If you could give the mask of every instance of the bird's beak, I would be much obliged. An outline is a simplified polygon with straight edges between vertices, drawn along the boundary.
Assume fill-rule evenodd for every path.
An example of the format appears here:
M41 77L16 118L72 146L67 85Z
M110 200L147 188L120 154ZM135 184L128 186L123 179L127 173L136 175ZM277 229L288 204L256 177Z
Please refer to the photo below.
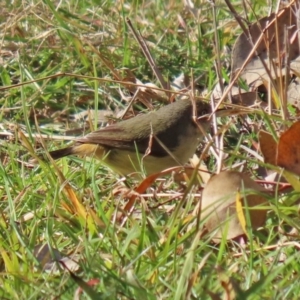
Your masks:
M252 111L253 113L253 111L243 107L239 108L224 108L218 109L215 113L217 118L222 117L226 117L236 115L242 115L250 113ZM197 118L198 121L202 119L206 119L210 120L212 116L212 113L204 115L203 115Z

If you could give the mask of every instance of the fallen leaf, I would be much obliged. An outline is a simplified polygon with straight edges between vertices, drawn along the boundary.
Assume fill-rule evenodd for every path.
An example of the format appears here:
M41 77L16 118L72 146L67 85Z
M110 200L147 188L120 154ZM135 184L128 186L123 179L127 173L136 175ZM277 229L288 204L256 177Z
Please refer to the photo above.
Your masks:
M245 234L245 230L250 226L254 229L256 229L264 224L266 217L267 210L257 206L262 204L266 205L267 201L265 197L260 194L266 190L254 181L246 174L241 173L234 171L224 171L212 177L204 189L202 196L202 205L201 218L205 223L205 225L209 232L213 232L213 240L218 243L223 237L228 240L233 239L242 235ZM248 220L248 213L249 215L251 224L246 224L246 220ZM237 208L237 196L240 204ZM240 221L242 219L245 220L243 225Z
M297 15L294 11L298 11L298 6L297 1L276 13L272 13L270 16L262 18L250 26L247 33L242 33L237 39L232 51L232 79L238 71L243 68L240 77L251 87L255 88L259 86L263 83L262 78L268 79L270 76L274 79L285 74L286 69L285 62L286 55L292 61L299 57L299 47L297 29ZM268 67L267 71L262 62L262 60ZM255 46L257 55L252 51ZM289 41L289 46L286 45L286 41Z
M259 131L259 141L262 154L263 154L265 163L271 164L275 166L279 166L285 168L283 171L277 168L273 168L277 174L283 175L284 179L291 185L295 191L300 191L300 184L299 180L295 174L297 174L297 168L300 169L299 165L295 164L295 153L298 151L294 148L300 149L297 145L300 141L296 136L299 135L298 130L299 124L292 129L288 129L281 137L278 145L275 141L270 133L263 131ZM274 181L275 178L265 178L266 181ZM295 135L289 130L295 130L296 134ZM282 181L282 179L277 179L276 180L278 183L278 180Z
M252 91L248 92L241 88L237 86L233 86L229 92L230 98L231 103L234 104L238 105L249 106L256 105L262 101L259 96L257 91ZM223 92L221 89L220 84L216 84L212 93L212 95L214 98L214 100L218 100L222 98ZM225 86L225 91L229 88Z
M264 157L264 162L269 164L276 165L277 146L277 142L276 142L271 134L265 131L260 130L258 137L259 139L260 149Z
M43 271L51 272L55 274L59 273L59 269L57 265L58 262L63 262L68 268L68 269L74 271L72 272L78 271L79 267L79 265L77 261L78 257L75 255L67 256L63 255L60 251L54 248L50 248L48 244L39 244L34 247L34 255L37 260L40 264L43 269Z
M277 151L277 156L276 165L284 168L288 171L292 172L300 176L300 121L297 121L286 131L282 134L279 140Z

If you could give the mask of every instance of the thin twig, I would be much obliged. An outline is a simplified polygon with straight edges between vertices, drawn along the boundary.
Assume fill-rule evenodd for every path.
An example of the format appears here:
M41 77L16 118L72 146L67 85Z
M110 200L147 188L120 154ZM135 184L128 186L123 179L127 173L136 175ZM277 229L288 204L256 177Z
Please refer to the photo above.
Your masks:
M224 86L223 79L221 73L222 66L221 61L220 47L217 22L216 6L215 1L212 1L213 22L214 31L215 47L216 54L215 67L217 75L218 80L222 94L224 91Z
M26 138L31 137L37 140L41 139L52 140L69 141L71 141L75 139L75 137L73 136L66 136L56 135L38 134L32 134L30 135L26 133L23 133ZM5 137L14 137L15 135L13 133L9 132L0 132L0 136Z
M128 18L127 17L126 21L129 27L135 38L142 50L142 51L151 67L155 75L163 88L166 90L169 88L168 85L163 78L159 70L156 65L156 64L144 39L135 29L132 24L130 19ZM169 94L166 95L169 97Z

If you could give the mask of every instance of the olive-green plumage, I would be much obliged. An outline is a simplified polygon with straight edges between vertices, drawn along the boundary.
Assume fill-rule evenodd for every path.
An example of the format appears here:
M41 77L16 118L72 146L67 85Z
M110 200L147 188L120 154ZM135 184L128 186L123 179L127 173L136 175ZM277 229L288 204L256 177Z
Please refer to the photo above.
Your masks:
M156 111L134 117L109 126L93 132L81 138L77 138L74 145L66 148L50 152L51 156L56 159L69 155L83 155L94 156L102 161L108 166L119 174L126 175L133 172L140 171L140 161L142 160L146 173L150 174L159 172L167 168L186 163L195 152L200 140L203 135L193 118L193 105L191 101L187 100L181 100L165 106ZM210 105L204 102L196 101L196 114L198 117L210 112ZM201 125L205 130L209 124L207 117L201 120Z

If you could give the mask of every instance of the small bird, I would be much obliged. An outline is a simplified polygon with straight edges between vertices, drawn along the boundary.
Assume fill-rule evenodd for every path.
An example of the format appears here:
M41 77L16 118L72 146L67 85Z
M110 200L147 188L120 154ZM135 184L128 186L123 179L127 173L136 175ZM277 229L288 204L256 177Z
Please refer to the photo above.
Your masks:
M114 171L122 175L128 175L128 174L141 171L141 165L143 165L146 174L150 175L171 167L185 164L192 156L195 152L200 140L203 138L203 134L199 127L193 119L193 105L191 101L187 100L178 100L155 111L145 114L138 115L132 118L92 132L81 138L76 138L72 146L50 152L51 158L56 159L70 155L91 156L101 160L106 165ZM197 117L205 115L211 112L211 108L209 104L201 101L196 101L195 104ZM207 116L197 121L205 131L208 129L210 123Z

